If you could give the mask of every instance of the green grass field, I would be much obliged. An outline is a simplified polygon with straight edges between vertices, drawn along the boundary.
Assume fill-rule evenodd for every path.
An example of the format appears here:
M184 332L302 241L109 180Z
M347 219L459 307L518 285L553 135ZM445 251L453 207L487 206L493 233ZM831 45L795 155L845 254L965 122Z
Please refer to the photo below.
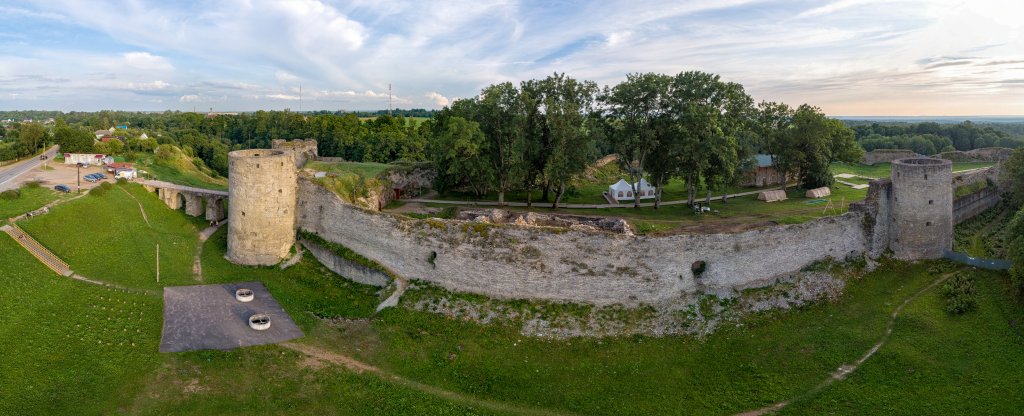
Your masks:
M203 173L193 166L188 166L191 168L176 167L171 167L152 162L152 160L147 160L138 164L138 168L147 172L152 179L183 185L209 189L227 190L227 178L214 178Z
M881 163L873 165L867 165L859 164L853 165L841 163L836 163L832 165L832 170L834 174L846 173L875 178L889 178L891 175L891 163ZM995 163L987 162L953 162L953 171L956 172L993 166Z
M195 283L192 274L193 254L196 248L198 230L191 218L167 208L154 193L148 193L140 185L116 186L102 196L89 195L53 208L50 214L25 220L19 224L40 242L68 263L78 273L99 280L140 288L156 289L160 287ZM160 282L156 281L157 244L160 244ZM144 222L139 202L145 210L149 223Z
M528 210L535 212L574 215L604 216L624 218L631 222L640 233L682 231L699 232L726 231L753 224L764 223L796 224L825 216L839 215L847 212L850 203L865 199L867 189L853 189L844 185L838 184L832 187L834 194L823 202L805 198L804 193L791 187L788 191L789 200L769 203L757 200L756 195L729 198L726 202L712 201L710 206L716 213L695 214L693 208L683 204L662 206L656 209L652 207L633 208L629 205L619 208L577 209L552 209L546 204L538 204ZM526 207L516 207L506 206L509 211L527 211ZM426 204L432 207L439 208L450 207L446 204ZM826 209L829 198L833 201L831 209ZM703 203L703 198L696 201Z
M386 170L393 167L393 165L373 162L332 162L310 161L305 166L306 168L340 175L353 174L361 175L366 178L371 178L375 177Z
M20 195L17 199L11 200L6 200L0 199L0 220L5 220L37 209L53 201L63 197L69 197L69 194L60 193L50 188L40 186L36 187L23 187L19 188Z
M964 316L947 315L935 290L910 303L900 316L888 344L851 375L816 394L805 394L841 365L855 361L881 338L894 307L938 278L928 261L912 264L884 260L880 269L861 277L848 277L845 296L793 310L760 313L703 338L639 336L560 340L523 337L515 327L499 324L481 325L398 307L371 314L381 295L376 288L350 283L325 270L308 255L293 268L237 267L223 260L227 240L223 228L202 245L203 283L261 280L307 334L296 342L358 359L404 379L357 373L279 346L168 354L158 354L161 299L158 293L129 293L58 277L38 263L5 235L0 233L0 350L6 359L0 361L0 414L127 414L131 415L310 414L516 414L478 405L481 400L498 404L497 409L527 407L574 414L732 414L792 399L786 414L1011 414L1024 406L1024 397L1019 394L1024 376L1024 307L1009 298L1005 275L977 273L979 309ZM124 254L131 242L171 244L183 237L197 244L194 225L181 211L172 211L138 187L128 188L143 204L154 229L145 226L136 202L119 189L65 203L46 216L23 222L24 228L86 276L143 289L159 288L148 276L134 277L128 270L147 271L146 259ZM194 246L181 249L190 264ZM198 284L188 275L175 284Z

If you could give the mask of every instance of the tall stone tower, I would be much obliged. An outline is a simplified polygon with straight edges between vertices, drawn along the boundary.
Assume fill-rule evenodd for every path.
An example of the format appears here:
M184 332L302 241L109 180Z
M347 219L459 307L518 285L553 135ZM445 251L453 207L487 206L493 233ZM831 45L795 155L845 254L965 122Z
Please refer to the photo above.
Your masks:
M928 158L907 158L892 161L891 239L890 247L897 258L910 260L940 258L952 245L953 220L952 161Z
M284 259L295 242L295 212L297 201L297 174L293 152L285 150L252 149L229 152L229 188L228 259L234 263L246 265L274 265Z

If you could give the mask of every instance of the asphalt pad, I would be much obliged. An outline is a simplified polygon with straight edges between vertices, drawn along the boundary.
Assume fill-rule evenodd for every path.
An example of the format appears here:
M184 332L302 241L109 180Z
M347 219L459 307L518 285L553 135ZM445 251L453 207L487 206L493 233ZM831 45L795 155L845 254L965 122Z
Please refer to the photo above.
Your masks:
M163 325L160 352L177 352L208 349L227 350L242 347L277 343L301 337L303 333L260 282L246 282L230 284L164 287ZM259 332L249 327L247 318L258 313L268 314L271 319L271 328ZM253 290L254 298L251 302L241 302L235 299L235 291L240 288Z

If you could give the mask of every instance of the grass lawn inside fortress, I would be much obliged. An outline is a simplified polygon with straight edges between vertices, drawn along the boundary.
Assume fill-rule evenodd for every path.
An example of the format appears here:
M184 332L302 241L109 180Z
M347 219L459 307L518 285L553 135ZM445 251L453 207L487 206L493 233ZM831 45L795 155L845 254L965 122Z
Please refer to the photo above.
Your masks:
M169 287L164 288L164 319L160 352L177 352L208 349L227 350L242 347L276 343L302 337L302 332L260 282L246 282L230 284ZM269 329L258 331L251 328L248 323L249 317L256 314L270 315L271 325ZM240 287L252 290L254 297L249 303L236 300L235 293Z

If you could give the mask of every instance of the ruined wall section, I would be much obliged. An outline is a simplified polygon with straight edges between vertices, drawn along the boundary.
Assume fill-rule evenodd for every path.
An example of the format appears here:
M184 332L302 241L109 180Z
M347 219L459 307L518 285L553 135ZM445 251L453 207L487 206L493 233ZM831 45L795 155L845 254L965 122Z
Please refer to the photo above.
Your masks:
M954 151L938 153L935 157L956 162L1001 162L1009 158L1013 151L1013 149L1002 147L989 147L985 148L980 148L967 151Z
M947 160L927 158L913 158L892 161L892 189L890 234L890 245L897 259L920 259L941 258L952 246L953 217L952 162Z
M863 212L854 212L795 225L777 226L734 234L687 235L650 237L581 230L571 230L433 219L419 220L368 211L343 202L338 196L306 178L299 178L297 224L300 228L347 247L405 277L433 282L455 291L476 293L499 298L529 298L608 305L671 304L696 291L723 293L737 289L771 285L777 277L797 271L811 263L828 258L842 259L863 254L868 247ZM691 270L693 262L704 261L707 269L697 278Z
M881 179L870 182L865 200L850 204L849 212L862 213L863 228L867 245L865 250L869 256L875 258L882 255L890 247L891 231L894 221L891 214L892 208L892 183L890 179Z
M954 224L959 224L997 205L1001 200L1001 195L997 188L992 187L988 187L954 200L953 208Z
M317 142L313 139L303 140L299 139L291 141L280 139L274 139L272 142L272 150L279 150L292 152L294 159L294 164L295 168L300 169L310 160L317 160L318 154Z
M911 150L897 149L877 149L869 152L865 152L862 158L862 163L868 165L873 165L879 163L888 163L898 159L920 157L924 157Z
M228 259L234 263L246 265L275 265L286 257L295 240L296 172L293 152L277 150L236 150L229 153L229 190Z

